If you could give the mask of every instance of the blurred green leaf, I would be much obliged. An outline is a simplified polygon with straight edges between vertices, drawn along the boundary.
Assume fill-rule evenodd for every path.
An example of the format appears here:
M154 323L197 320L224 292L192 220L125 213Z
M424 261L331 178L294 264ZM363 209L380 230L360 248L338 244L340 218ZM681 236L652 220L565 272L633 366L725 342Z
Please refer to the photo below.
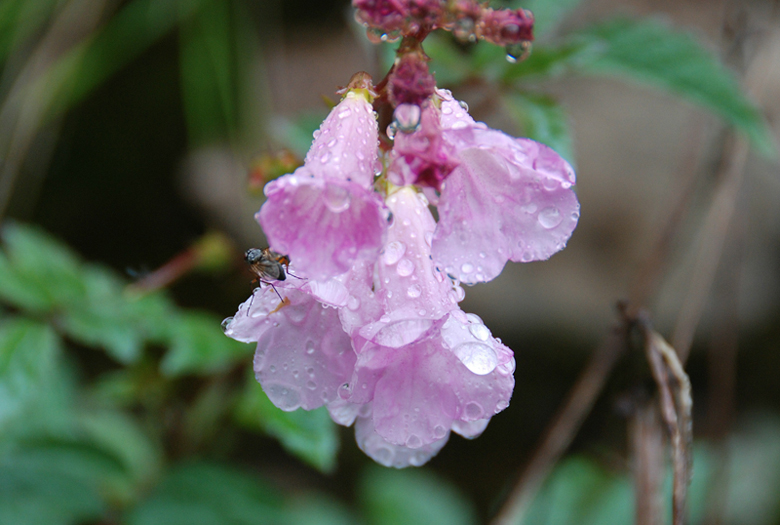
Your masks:
M618 19L595 25L582 31L579 35L600 44L602 50L598 57L586 64L584 71L590 73L612 73L627 76L638 81L666 89L702 105L725 120L747 136L758 151L767 156L774 157L777 153L773 138L767 124L756 107L745 95L734 73L727 69L714 54L703 47L690 33L674 30L666 24L653 20L634 21Z
M3 0L0 4L0 62L4 62L12 51L25 44L25 40L40 29L45 23L57 5L57 0L38 0L34 1L24 0Z
M279 134L285 145L298 155L300 158L304 158L313 142L313 134L318 128L323 121L326 115L325 109L321 112L305 113L298 115L295 120L281 119L276 123L275 127L279 130Z
M99 450L80 443L53 442L20 448L0 457L0 523L19 525L67 525L100 518L107 509L101 495L101 486L104 479L118 470L118 466L112 458Z
M220 0L202 0L200 7L192 16L183 21L179 33L183 100L190 139L196 144L200 144L230 137L237 127L238 117L237 101L238 91L237 82L238 66L234 45L235 29L232 23L231 2Z
M556 468L532 504L522 523L528 525L567 525L574 523L585 525L608 525L618 523L632 523L634 516L634 503L633 490L628 478L608 473L592 462L583 458L575 457L567 460Z
M356 525L360 524L344 505L335 500L333 497L320 494L309 493L298 497L288 502L287 507L289 516L287 521L291 525Z
M503 60L500 77L505 83L512 83L518 80L540 80L578 71L585 68L603 52L604 45L589 38L574 36L554 45L543 45L535 46L528 58L515 64L510 64ZM496 56L493 60L497 63L501 63Z
M223 465L204 463L192 463L174 466L149 498L128 514L128 525L258 525L286 523L282 502L277 492L257 478Z
M150 482L158 476L162 465L162 451L139 426L133 418L122 412L112 410L89 411L79 414L77 425L85 441L114 457L121 469L108 474L105 484L113 501L126 504L137 498L139 492L147 487Z
M41 311L62 303L75 296L83 295L84 289L79 277L79 261L76 255L65 246L37 228L16 223L10 222L3 226L2 233L5 255L0 254L0 296L18 307L34 311Z
M56 410L62 408L58 402L50 403L50 394L58 390L60 343L58 337L48 326L31 320L5 318L0 321L0 439L7 439L20 429L15 428L11 432L11 427L25 426L27 430L38 425L38 419L44 420L52 414L49 405Z
M201 374L207 374L224 370L237 361L251 359L251 350L244 344L224 336L220 326L220 320L212 315L201 312L183 312L169 319L171 333L170 348L161 362L161 370L165 375L174 376L188 373Z
M463 525L477 523L476 513L466 498L454 488L428 471L420 470L400 470L384 469L373 465L365 472L360 485L360 497L369 525L393 525L402 523L406 525Z
M431 59L429 66L435 75L438 86L453 86L461 83L476 73L470 63L470 55L458 48L450 34L441 32L434 32L425 39L424 46L425 52Z
M284 448L307 463L324 472L331 472L335 467L339 444L336 424L331 419L325 407L311 411L297 410L290 412L285 412L273 405L254 378L250 377L238 403L235 414L238 421L248 428L260 430L278 439Z
M552 98L539 95L513 93L505 96L504 100L508 108L522 128L522 135L547 145L553 149L571 164L575 164L571 136L566 114L562 107Z

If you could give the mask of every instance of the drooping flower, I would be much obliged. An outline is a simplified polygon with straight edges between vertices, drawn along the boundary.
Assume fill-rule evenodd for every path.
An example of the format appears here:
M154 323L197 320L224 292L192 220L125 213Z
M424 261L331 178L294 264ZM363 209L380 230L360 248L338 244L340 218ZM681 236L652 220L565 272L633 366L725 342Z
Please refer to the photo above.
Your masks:
M377 167L377 124L366 89L354 89L347 92L343 100L333 109L315 134L315 139L302 167L266 185L265 192L267 199L256 217L266 233L272 250L291 256L298 268L310 278L323 281L348 271L355 260L373 260L378 252L386 227L386 216L381 198L371 190Z

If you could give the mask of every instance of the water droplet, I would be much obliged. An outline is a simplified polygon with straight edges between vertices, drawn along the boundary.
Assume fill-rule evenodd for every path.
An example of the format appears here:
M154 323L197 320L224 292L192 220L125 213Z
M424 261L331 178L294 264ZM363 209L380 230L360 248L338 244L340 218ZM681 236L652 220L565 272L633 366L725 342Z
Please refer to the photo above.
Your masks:
M531 214L535 213L536 212L538 208L536 204L531 203L520 207L520 210L526 213Z
M488 328L483 324L469 324L469 330L473 336L481 341L487 341L490 336L490 332Z
M521 257L521 261L524 262L529 262L533 260L533 255L529 252L524 252Z
M272 384L264 384L263 388L266 393L275 406L286 411L291 411L300 407L301 401L301 394L297 389L283 385L270 383Z
M407 290L407 295L411 298L416 298L420 296L422 291L421 287L417 284L412 284Z
M426 243L429 247L432 246L433 236L434 236L433 232L426 232L424 238L424 239Z
M498 363L496 354L492 347L484 343L472 342L468 342L457 346L452 350L456 357L472 372L478 375L484 375L488 374L494 370Z
M466 274L471 273L474 269L473 265L469 263L464 263L461 267L461 269L462 273Z
M480 404L475 402L469 402L464 408L464 413L466 417L470 420L474 420L479 419L483 416L484 410Z
M233 320L233 317L227 317L221 322L221 326L223 333L227 333L230 324Z
M555 207L547 207L539 212L538 219L539 223L546 229L551 229L557 226L561 223L563 218L559 210Z
M407 438L406 443L405 443L408 448L412 448L412 449L421 447L422 445L422 440L417 436L413 434Z
M306 349L306 353L310 355L314 353L315 349L315 345L314 341L310 340L309 339L306 343L305 347Z
M311 381L307 381L306 386L309 390L314 390L318 387L317 386L315 382L310 380Z
M467 112L468 112L469 108L468 104L464 101L460 101L458 102L460 107Z
M524 41L519 43L507 45L505 48L507 54L506 57L507 61L513 64L523 60L527 58L531 51L532 43L529 41Z
M406 245L400 241L394 241L387 244L381 254L382 261L387 265L392 265L398 262L404 255L406 251Z
M417 131L419 128L421 120L421 109L418 105L405 103L397 106L394 112L394 122L398 131L405 133L411 133Z
M411 275L414 271L414 266L411 260L405 258L399 261L396 269L398 274L403 277Z
M335 140L337 139L333 138L327 144L327 146L331 148L335 146L337 141Z
M324 196L325 203L328 208L335 213L340 213L348 209L350 205L350 195L347 189L334 184L327 184Z
M313 138L316 139L320 136L321 132L319 129L313 132Z
M452 108L448 105L444 105L442 108L442 114L447 115L452 114Z
M456 302L459 302L465 299L465 291L462 287L458 286L454 286L451 292Z
M322 164L326 164L330 158L331 156L329 151L325 151L320 157L320 161Z
M348 107L344 107L337 113L338 118L343 119L347 118L351 113L351 109Z
M347 308L350 310L355 311L359 308L360 304L360 299L354 296L350 296L348 299L347 304Z
M580 216L580 213L577 211L573 212L572 211L571 218L574 220L578 220Z
M393 140L397 131L397 126L395 122L392 122L387 128L386 133L389 139Z

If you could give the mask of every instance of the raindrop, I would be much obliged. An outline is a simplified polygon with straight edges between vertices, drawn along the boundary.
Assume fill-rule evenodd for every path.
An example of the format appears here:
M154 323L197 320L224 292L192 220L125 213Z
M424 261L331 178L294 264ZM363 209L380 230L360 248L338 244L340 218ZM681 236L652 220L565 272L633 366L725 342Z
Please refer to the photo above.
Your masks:
M434 236L433 232L426 232L424 238L425 241L428 246L432 246L433 236Z
M310 390L315 390L317 387L316 383L313 381L309 381L306 383L306 387Z
M563 218L559 210L555 207L549 207L540 211L538 217L539 222L543 227L547 229L551 229L557 226L561 223Z
M446 105L442 107L442 114L447 115L451 114L452 112L452 108L448 105Z
M461 267L461 269L462 273L466 274L471 273L474 269L473 265L469 263L464 263Z
M326 164L330 158L330 153L329 151L325 151L320 157L320 161L322 164Z
M327 144L327 146L331 148L335 146L337 141L335 140L337 139L333 138Z
M397 131L397 126L395 122L392 122L387 128L386 133L389 139L393 140Z
M440 439L444 437L445 436L447 431L445 427L441 425L436 425L433 430L434 436L436 439Z
M326 206L335 213L340 213L348 209L350 205L350 196L347 189L333 184L328 184L325 191L324 198Z
M422 444L422 440L416 435L412 434L407 438L406 443L405 443L407 447L413 449L418 448L423 445Z
M469 324L469 330L473 336L481 341L487 341L490 336L490 331L485 325L481 324Z
M221 322L221 326L223 333L227 333L230 324L233 320L233 317L227 317Z
M396 269L398 274L403 277L411 275L414 271L414 266L411 260L407 259L403 259L399 261Z
M406 251L406 245L400 241L392 241L386 245L381 255L382 261L387 265L392 265L398 262L404 255Z
M411 298L416 298L420 296L422 291L421 287L417 284L412 284L407 290L407 295Z
M506 57L507 61L513 64L526 59L530 54L532 45L530 41L525 41L515 44L507 45L505 49L507 54Z
M457 346L452 350L456 357L472 372L478 375L484 375L488 374L494 370L498 363L496 354L492 347L484 343L472 342L468 342Z
M270 400L279 408L286 411L291 411L300 407L301 401L301 394L297 389L278 384L264 384L264 389Z
M468 112L469 108L468 104L464 101L459 101L459 104L462 109L467 112Z
M419 129L421 120L421 108L415 104L404 103L397 106L394 112L394 123L397 129L398 130L404 133L411 133L416 131Z
M354 296L350 296L348 299L347 304L347 308L350 310L354 311L358 309L360 305L360 299Z
M351 111L349 107L345 107L340 110L338 114L337 113L338 118L343 119L347 118L351 113Z
M479 419L483 416L484 410L480 404L475 402L469 402L464 408L464 413L466 417L470 420L474 420Z
M314 353L315 349L315 345L314 341L310 340L308 340L305 345L306 349L306 353L310 355Z

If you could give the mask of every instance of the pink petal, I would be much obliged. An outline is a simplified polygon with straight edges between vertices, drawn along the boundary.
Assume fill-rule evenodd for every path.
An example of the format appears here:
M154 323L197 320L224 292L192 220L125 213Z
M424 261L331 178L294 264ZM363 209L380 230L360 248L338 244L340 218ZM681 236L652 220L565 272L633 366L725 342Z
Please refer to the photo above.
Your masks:
M377 194L353 182L304 176L307 172L305 167L298 170L295 174L287 175L268 184L265 189L267 200L256 216L267 236L272 249L289 256L302 276L321 281L348 271L356 260L373 261L378 253L387 224L383 204Z
M314 135L315 139L305 159L305 165L316 177L352 181L367 189L371 189L376 171L377 163L378 128L376 118L371 104L360 94L350 91L338 105L334 107Z
M342 330L336 309L327 308L305 293L289 289L286 293L289 304L265 316L263 329L259 337L254 363L256 377L271 401L280 409L290 411L300 408L311 410L338 398L337 391L350 378L356 359L348 336Z
M410 466L422 466L440 451L449 439L449 432L442 438L431 443L414 448L393 444L382 438L374 429L371 418L359 417L355 424L356 441L360 449L375 461L380 464L387 467L402 468Z
M548 147L527 139L513 139L496 130L467 129L450 133L449 138L465 148L460 151L461 165L446 179L439 202L439 222L433 241L433 257L450 275L465 283L488 282L500 273L507 260L527 262L546 259L564 247L575 227L579 216L579 205L571 187L575 179L571 167Z

